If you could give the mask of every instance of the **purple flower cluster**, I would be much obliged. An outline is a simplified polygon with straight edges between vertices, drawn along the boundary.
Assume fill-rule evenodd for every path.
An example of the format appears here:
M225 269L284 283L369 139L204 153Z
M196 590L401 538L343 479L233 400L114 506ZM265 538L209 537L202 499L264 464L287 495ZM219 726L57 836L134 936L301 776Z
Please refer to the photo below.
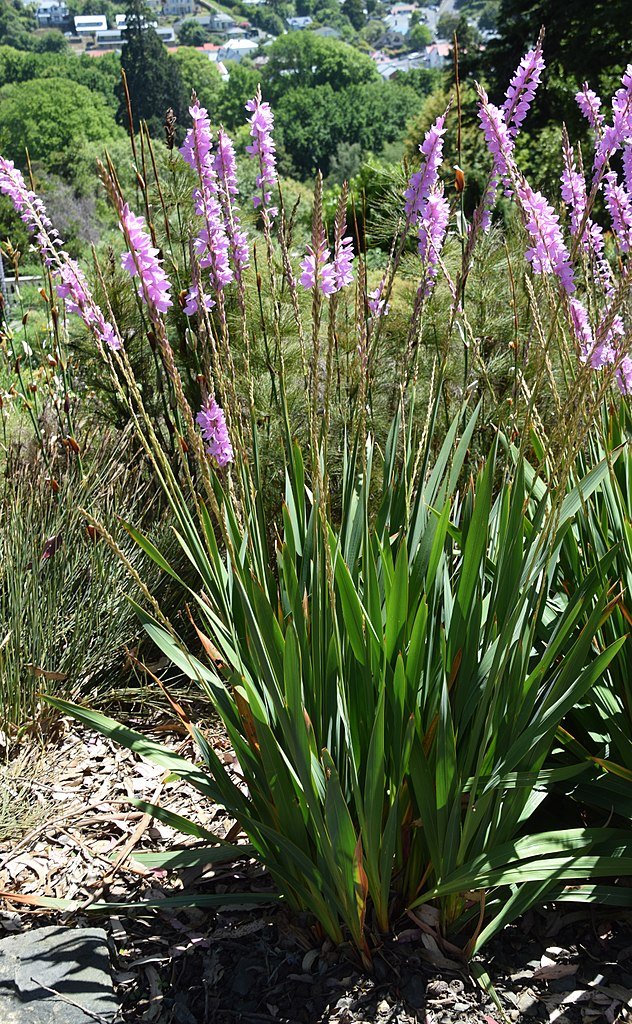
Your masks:
M584 224L581 236L582 249L594 260L596 272L608 292L612 285L612 274L604 252L603 228L590 218L585 216L588 198L585 179L577 169L573 149L565 142L563 149L563 169L561 177L561 195L570 212L570 230L573 238L577 238L583 223Z
M419 240L418 247L424 269L424 293L427 298L432 292L437 277L439 257L446 233L449 220L450 210L449 204L441 192L437 190L430 194L425 206L419 227Z
M194 242L195 251L203 268L208 268L211 284L215 291L219 292L234 279L229 263L229 241L225 226L222 208L218 195L218 181L211 152L212 144L210 121L206 110L196 101L189 109L193 123L180 150L185 160L198 173L199 185L193 193L196 214L203 219L203 225ZM187 306L197 311L197 305L192 301Z
M351 283L353 279L352 265L354 260L353 241L349 235L336 239L335 244L333 265L335 286L337 291L345 287Z
M545 65L541 47L538 45L523 56L506 92L506 100L503 106L502 111L510 136L515 139L527 114L536 93Z
M61 279L61 283L57 284L56 288L58 296L63 299L69 312L76 314L81 318L88 330L95 334L98 340L114 351L120 350L122 346L121 339L110 322L106 321L102 311L92 297L86 280L78 265L68 257L61 265L55 275Z
M274 207L270 207L271 191L277 182L276 159L276 149L272 134L274 123L274 116L269 104L262 101L260 88L258 88L255 97L246 103L246 110L253 114L248 120L253 143L245 149L252 158L258 160L259 166L259 172L256 178L256 187L262 192L253 197L253 204L255 209L262 205L266 209L269 215L274 216L279 211Z
M308 290L318 286L323 294L332 295L351 283L353 279L352 266L354 255L352 238L345 235L346 227L346 219L344 215L336 225L333 260L330 262L331 253L322 230L319 237L309 245L307 254L300 264L302 272L299 280L302 286Z
M530 236L531 245L524 254L536 275L556 274L566 292L570 294L575 290L574 276L569 252L564 242L558 216L542 194L534 191L525 179L521 179L516 190L516 194L525 218L525 226Z
M47 215L43 202L33 191L28 188L22 174L15 166L14 162L0 157L0 192L8 197L30 232L34 237L47 265L50 266L57 252L63 248L63 244Z
M367 299L367 303L371 317L376 318L388 315L390 307L390 304L382 297L385 285L385 278L383 277L378 286L372 292L368 293Z
M334 266L329 260L331 254L323 236L316 246L309 245L307 254L300 263L302 273L299 280L302 286L309 290L318 286L321 292L326 295L333 295L337 290Z
M40 198L27 187L23 176L13 162L0 157L0 193L7 195L35 240L42 256L51 273L58 281L56 288L58 296L65 301L68 311L79 316L87 327L99 340L113 350L121 349L121 341L111 324L107 322L100 308L92 297L86 280L79 267L63 248L63 243L48 217L44 204Z
M234 461L234 454L227 427L223 410L217 403L214 398L208 398L197 415L196 420L206 446L206 450L220 468Z
M437 181L439 168L443 159L443 138L446 131L445 126L446 113L439 117L426 134L423 143L419 146L423 159L420 170L411 175L404 195L407 227L418 220L422 216L424 206L432 189Z
M632 248L632 198L623 185L618 182L616 173L612 171L605 175L605 193L606 203L612 222L613 230L622 252L629 252Z
M593 130L599 131L602 124L605 118L601 110L601 100L597 94L589 88L586 82L582 85L582 90L575 95L576 102L582 114L588 121Z
M232 141L221 127L218 132L217 141L213 159L213 168L217 177L219 198L222 208L226 233L228 237L235 277L239 282L244 271L249 265L249 250L246 232L241 228L238 208L235 201L239 193L237 182L235 153Z
M145 222L143 217L135 215L126 203L120 206L119 212L120 228L130 249L121 256L121 265L133 278L138 277L137 286L138 294L148 307L153 317L160 313L165 313L173 304L169 293L171 286L158 255L158 250L152 245L152 241L145 229Z
M507 192L511 194L512 178L512 171L514 167L513 152L514 145L502 111L488 100L487 94L479 85L477 89L480 100L478 115L483 131L488 150L494 161L494 176L503 180Z
M621 148L628 136L632 135L632 64L629 64L622 77L622 87L617 90L612 100L612 123L607 125L596 148L594 164L594 182L599 181L607 162L614 153Z

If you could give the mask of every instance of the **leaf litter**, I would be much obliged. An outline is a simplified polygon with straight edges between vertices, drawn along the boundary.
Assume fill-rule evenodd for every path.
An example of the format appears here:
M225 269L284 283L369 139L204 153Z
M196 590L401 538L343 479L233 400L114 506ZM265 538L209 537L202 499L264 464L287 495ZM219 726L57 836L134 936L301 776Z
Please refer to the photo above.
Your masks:
M226 896L226 906L153 909L129 917L120 908L100 917L109 937L113 978L126 1024L422 1024L498 1024L539 1021L551 1024L632 1024L632 914L619 912L615 919L592 908L552 907L530 912L491 941L478 958L493 982L503 1011L473 981L468 970L438 938L433 907L402 918L395 934L378 945L372 976L358 969L347 951L317 937L306 919L291 917L278 903L250 909L229 905L231 894L274 892L268 877L252 858L166 870L141 863L143 854L199 847L199 842L132 806L131 799L158 804L225 839L246 842L225 812L155 766L74 723L63 722L56 741L41 752L22 750L12 771L25 813L7 829L0 842L0 935L57 922L79 927L95 923L89 908L96 902L126 903L189 894ZM161 741L186 756L196 757L190 739L173 722L155 717L154 728ZM211 723L206 732L229 772L236 771L235 760L223 733ZM36 905L43 896L76 901L75 909L54 911Z

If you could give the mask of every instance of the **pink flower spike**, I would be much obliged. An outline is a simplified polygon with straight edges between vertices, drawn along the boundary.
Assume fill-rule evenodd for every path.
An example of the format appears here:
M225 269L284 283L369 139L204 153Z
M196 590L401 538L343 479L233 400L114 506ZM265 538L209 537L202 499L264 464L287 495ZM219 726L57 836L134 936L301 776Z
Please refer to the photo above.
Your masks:
M420 170L411 175L404 195L407 227L418 220L422 213L424 205L430 193L438 178L438 171L443 159L443 142L446 131L445 124L447 111L439 117L426 134L423 143L419 146L423 159Z
M256 178L256 187L261 192L253 197L253 204L256 209L260 207L266 208L269 216L275 216L278 210L270 205L272 189L277 184L276 157L276 149L272 134L274 123L274 116L268 102L262 102L260 86L254 97L246 103L246 110L253 113L248 122L253 143L246 147L246 151L252 158L257 160L259 165L259 172Z
M368 293L367 300L368 307L371 317L376 319L382 316L388 315L390 308L390 304L385 302L382 295L386 281L383 277L378 286L372 292Z
M605 177L605 190L606 204L612 220L613 230L623 253L632 250L632 199L624 187L619 183L615 172L609 172Z
M593 130L598 131L604 120L604 116L601 112L601 100L597 94L592 90L588 88L586 81L582 86L582 90L575 95L576 102L582 114L588 121Z
M516 138L536 93L545 64L541 48L537 47L527 52L520 62L506 92L506 100L503 105L502 112L511 138Z
M212 141L210 122L206 109L197 102L190 108L193 125L189 130L181 150L183 157L197 173L200 185L193 193L196 214L202 218L203 224L196 237L194 247L202 267L208 268L210 281L213 289L220 293L233 279L233 272L229 265L229 243L218 193L218 183L211 152Z
M437 276L439 258L448 226L450 210L448 202L440 192L435 192L429 196L419 228L419 251L424 271L424 294L427 298L432 292Z
M208 398L195 419L199 427L206 446L206 450L220 468L234 461L234 454L223 411L214 398Z
M575 290L574 276L569 253L565 245L559 223L559 218L542 194L533 190L523 178L517 187L516 195L525 217L525 225L532 243L525 253L526 258L531 265L534 273L539 275L556 274L564 290L569 294Z
M133 214L126 202L119 209L120 228L131 248L121 256L121 265L133 278L138 277L137 287L139 296L146 304L154 317L159 313L165 313L173 304L169 294L171 286L158 255L158 251L152 244L149 234L144 230L145 224L144 218Z

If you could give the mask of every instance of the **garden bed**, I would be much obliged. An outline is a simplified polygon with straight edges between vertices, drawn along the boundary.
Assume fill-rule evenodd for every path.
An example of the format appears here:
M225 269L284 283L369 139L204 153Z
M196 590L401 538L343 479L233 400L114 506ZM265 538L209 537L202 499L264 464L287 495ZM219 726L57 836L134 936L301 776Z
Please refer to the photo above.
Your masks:
M165 850L192 840L130 806L130 797L158 803L225 837L235 837L234 823L217 806L195 798L183 783L164 780L164 771L77 725L61 720L57 737L41 755L19 759L8 788L15 793L14 815L29 810L31 827L21 838L4 841L0 858L0 889L16 896L5 899L0 924L5 934L54 923L82 927L100 923L108 934L112 971L124 1021L163 1024L194 1024L226 1022L308 1024L330 1021L339 1024L471 1024L529 1020L563 1024L621 1024L632 1019L632 914L565 905L530 912L494 939L477 960L489 973L503 1008L503 1015L474 982L466 966L440 949L430 933L429 918L401 917L393 934L375 953L373 975L359 970L347 948L334 949L329 941L317 941L306 920L292 918L276 903L253 909L196 907L145 911L142 916L130 916L120 909L107 914L88 911L95 901L122 903L197 893L272 892L267 876L252 860L173 872L149 870L134 859L134 854ZM168 718L155 719L149 735L190 756L191 743ZM220 730L208 723L206 731L230 771L235 760ZM73 900L80 905L71 911L36 907L41 897Z

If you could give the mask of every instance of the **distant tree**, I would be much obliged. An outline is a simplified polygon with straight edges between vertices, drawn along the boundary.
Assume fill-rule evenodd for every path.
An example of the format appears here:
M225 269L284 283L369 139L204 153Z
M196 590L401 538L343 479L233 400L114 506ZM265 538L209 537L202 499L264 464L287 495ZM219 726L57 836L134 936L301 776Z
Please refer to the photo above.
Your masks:
M460 22L460 16L452 13L444 13L438 18L436 29L438 38L443 39L452 40L454 34Z
M359 171L362 161L362 146L358 143L350 143L341 141L331 159L330 172L326 182L327 186L340 185L345 181L350 181Z
M208 38L208 34L204 27L196 20L191 18L183 21L177 32L179 41L182 46L189 47L194 47L203 45Z
M232 65L228 82L223 87L219 94L212 118L223 124L228 131L233 131L243 126L246 118L245 104L254 94L261 77L260 73L249 64L242 62Z
M420 22L413 26L406 38L407 47L412 51L421 51L432 42L432 34L428 26Z
M221 76L215 64L208 60L206 55L194 49L187 47L180 47L172 57L179 70L186 91L189 96L194 89L201 104L208 109L211 117L216 120L216 110L223 87Z
M499 10L499 5L497 0L488 0L481 10L478 19L478 26L483 31L492 31L496 30L498 24Z
M585 80L603 94L614 88L632 53L632 12L629 0L575 0L571 3L560 4L555 0L501 0L497 20L498 38L489 42L484 57L485 72L491 77L497 90L504 91L508 80L526 49L535 42L541 26L546 28L544 44L547 67L545 82L538 92L531 120L536 123L565 120L578 127L580 123L572 96Z
M440 87L441 81L441 72L437 69L417 68L413 68L408 71L398 73L396 80L398 85L405 85L415 90L418 96L423 97L427 97Z
M257 28L271 35L276 36L281 35L285 30L285 22L283 17L267 6L262 5L250 9L248 17L251 23Z
M86 87L64 78L37 78L32 80L4 86L0 90L0 152L22 164L26 147L33 160L40 160L51 169L68 164L70 154L83 141L102 141L117 135L118 131L113 115L101 97L90 92Z
M377 46L380 40L384 39L385 33L385 26L382 21L374 19L367 22L367 23L362 29L360 33L361 38L371 46Z
M30 50L34 48L36 38L33 34L37 24L32 10L23 6L20 0L2 0L0 7L0 45L8 45L20 50Z
M357 144L362 152L378 151L387 143L401 137L407 121L419 108L419 99L414 90L394 83L386 83L379 77L374 81L352 85L337 92L329 82L311 87L307 86L289 89L276 104L277 122L281 131L286 152L291 159L297 176L301 178L309 177L319 168L327 177L342 140L349 145Z
M367 19L365 13L363 0L344 0L342 7L342 12L349 20L354 29L358 32L365 24Z
M57 54L67 52L69 48L68 43L62 32L58 30L51 30L38 37L36 43L36 48L39 53L55 53Z
M132 114L136 130L141 120L148 122L151 132L157 135L161 133L165 115L169 108L173 109L179 121L184 119L188 103L188 99L177 64L171 58L149 21L149 12L142 0L128 0L126 8L126 28L123 33L124 39L121 55L121 65L126 74L132 109ZM129 122L124 92L122 84L117 87L118 104L117 121L128 128Z
M343 42L303 31L290 33L277 39L267 50L268 62L263 70L262 82L266 97L273 101L286 96L288 92L298 87L307 89L328 84L335 92L351 85L380 80L379 73L370 57Z

